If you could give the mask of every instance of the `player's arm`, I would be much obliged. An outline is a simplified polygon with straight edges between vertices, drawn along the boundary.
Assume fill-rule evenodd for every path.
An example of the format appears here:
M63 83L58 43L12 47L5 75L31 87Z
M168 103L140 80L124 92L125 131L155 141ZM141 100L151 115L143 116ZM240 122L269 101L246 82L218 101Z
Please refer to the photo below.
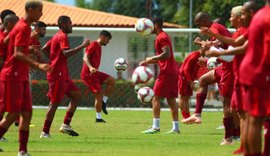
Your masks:
M150 57L148 57L147 56L146 61L149 65L149 63L157 63L159 59L160 60L163 60L169 58L171 54L170 55L170 50L169 46L164 46L162 49L162 53L158 55Z
M217 33L215 33L210 29L206 27L202 27L201 29L201 33L207 35L211 37L213 37L217 39L221 42L229 45L236 46L240 46L244 44L246 40L243 35L240 36L236 39L229 37L224 36Z
M74 55L80 51L84 48L88 46L90 44L90 40L85 40L82 44L75 48L71 49L63 49L62 52L64 56L69 57Z
M24 47L20 46L15 46L14 54L14 58L19 60L27 64L33 68L39 69L46 72L46 71L50 71L51 69L49 65L47 64L45 64L39 63L35 61L23 53L23 51Z
M92 55L88 54L85 53L83 57L83 60L85 64L86 64L89 69L91 73L94 73L98 70L92 66L89 60L89 59L91 56Z
M245 53L246 50L248 45L248 41L246 41L242 46L236 47L234 48L221 51L218 51L210 50L206 52L205 53L207 57L218 57L224 55L237 55Z

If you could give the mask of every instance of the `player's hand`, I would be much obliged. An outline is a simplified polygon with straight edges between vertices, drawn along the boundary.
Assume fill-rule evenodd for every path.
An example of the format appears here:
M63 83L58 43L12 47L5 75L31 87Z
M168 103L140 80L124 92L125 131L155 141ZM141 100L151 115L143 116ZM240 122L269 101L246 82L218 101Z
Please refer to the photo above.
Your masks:
M202 27L200 28L201 32L200 33L205 35L212 36L213 36L213 33L210 28L206 27Z
M52 69L51 69L50 65L42 63L39 63L37 67L39 69L45 72L51 72Z
M146 60L144 60L140 62L139 65L139 66L143 66L147 65L147 64Z
M208 57L219 57L221 53L217 51L211 50L209 50L205 52L205 56Z
M199 57L198 60L197 64L201 66L206 66L207 64L207 59L204 57Z
M96 72L98 70L96 68L92 67L90 69L90 73L92 74Z
M90 40L88 39L86 39L82 44L83 47L85 48L86 47L90 44Z

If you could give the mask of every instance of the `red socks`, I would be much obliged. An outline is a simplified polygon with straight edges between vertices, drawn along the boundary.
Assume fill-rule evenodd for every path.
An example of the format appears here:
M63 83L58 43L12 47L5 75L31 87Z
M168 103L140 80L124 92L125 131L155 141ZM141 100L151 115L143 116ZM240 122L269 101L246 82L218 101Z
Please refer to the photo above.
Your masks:
M203 106L204 106L204 102L207 96L207 94L205 93L198 93L200 94L196 94L196 107L195 114L201 114Z
M43 132L47 134L49 134L50 129L52 122L52 121L45 120L43 128Z
M223 117L225 118L223 118L223 122L225 129L225 138L228 138L232 136L233 132L233 118L232 117L228 118Z
M29 136L29 131L25 131L21 130L19 132L19 143L20 143L19 147L19 151L22 151L27 152L27 144Z
M69 112L66 112L66 114L64 120L64 124L69 125L70 125L71 119L72 121L73 113Z

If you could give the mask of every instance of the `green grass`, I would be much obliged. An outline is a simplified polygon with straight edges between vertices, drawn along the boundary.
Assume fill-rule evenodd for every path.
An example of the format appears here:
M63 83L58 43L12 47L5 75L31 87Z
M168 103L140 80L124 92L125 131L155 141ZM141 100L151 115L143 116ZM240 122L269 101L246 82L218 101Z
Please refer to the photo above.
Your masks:
M222 138L223 138L224 130L216 130L216 127L220 126L222 122L222 112L203 112L203 123L200 125L185 125L181 124L181 135L166 134L162 134L171 129L172 125L169 112L165 111L161 112L161 133L152 135L142 134L140 132L147 129L152 123L152 113L149 111L110 111L108 116L102 115L107 122L106 124L98 124L94 123L95 113L93 110L77 110L72 122L72 126L81 135L78 137L72 137L59 133L58 130L63 120L65 112L64 110L58 110L51 128L52 139L40 139L39 136L42 128L46 110L44 109L34 109L34 115L31 123L36 125L35 127L31 127L30 137L28 147L29 153L33 156L86 156L90 155L101 156L105 155L114 156L125 155L132 156L147 156L151 155L156 156L171 155L204 156L212 156L216 155L221 156L229 156L233 150L239 147L239 141L235 142L235 144L231 146L220 146L219 144ZM5 150L1 155L11 156L17 154L18 146L18 133L17 128L13 124L5 136L10 141L6 143L0 143L0 147Z

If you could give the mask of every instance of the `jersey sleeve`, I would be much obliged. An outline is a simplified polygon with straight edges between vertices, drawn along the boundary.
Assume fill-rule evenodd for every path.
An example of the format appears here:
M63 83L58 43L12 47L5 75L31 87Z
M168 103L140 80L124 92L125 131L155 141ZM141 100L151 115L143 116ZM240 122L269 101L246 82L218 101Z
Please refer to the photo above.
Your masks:
M92 43L86 48L86 54L88 55L92 55L95 51L95 45L96 44Z

